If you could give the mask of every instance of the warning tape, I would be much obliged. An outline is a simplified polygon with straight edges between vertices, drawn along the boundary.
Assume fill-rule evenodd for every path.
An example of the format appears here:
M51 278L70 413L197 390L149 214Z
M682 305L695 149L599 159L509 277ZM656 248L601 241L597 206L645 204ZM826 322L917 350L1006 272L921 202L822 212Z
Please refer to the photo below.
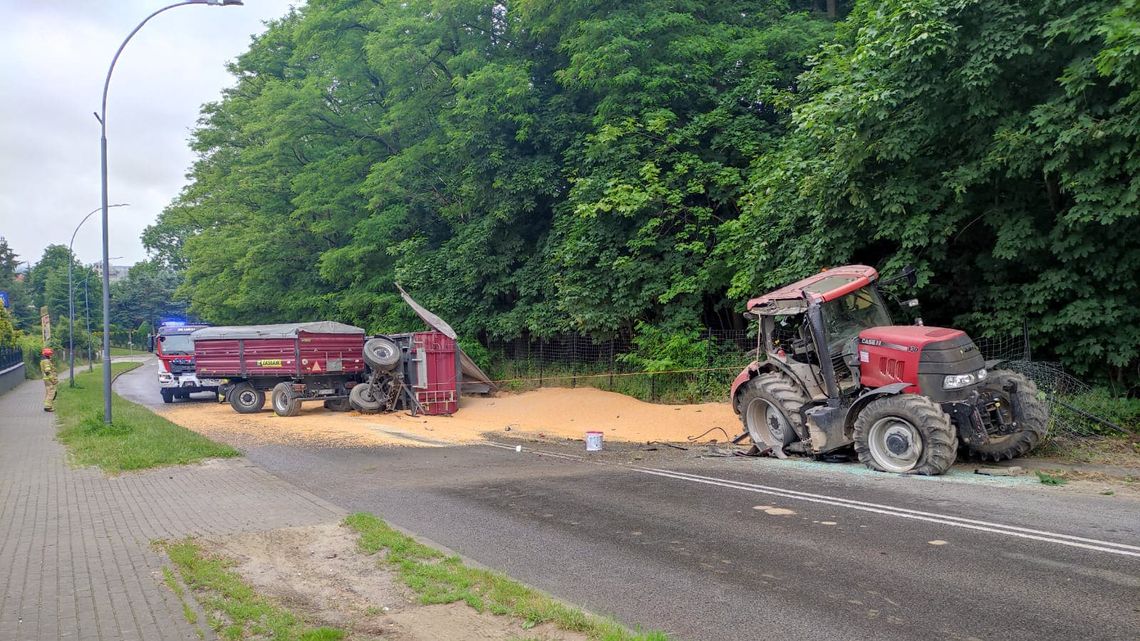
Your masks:
M493 379L489 381L496 384L503 383L508 383L570 378L579 379L594 378L625 377L667 374L679 374L709 372L738 371L741 367L720 367L716 368L700 368L657 371L627 372L611 372L592 374L552 374L526 378Z

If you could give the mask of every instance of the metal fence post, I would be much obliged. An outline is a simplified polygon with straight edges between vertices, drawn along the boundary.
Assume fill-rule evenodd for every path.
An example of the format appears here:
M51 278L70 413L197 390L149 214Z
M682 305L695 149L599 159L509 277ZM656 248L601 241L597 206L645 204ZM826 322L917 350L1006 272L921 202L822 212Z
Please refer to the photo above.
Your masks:
M1025 361L1031 361L1031 347L1029 333L1028 318L1023 318L1023 338L1024 342L1023 351Z
M614 362L615 361L614 356L614 341L612 338L609 342L610 349L609 352L609 386L611 392L613 390Z
M570 361L571 373L571 387L576 388L576 378L577 366L579 358L578 345L578 334L571 334L571 357Z
M543 387L543 376L544 354L544 350L543 348L545 339L540 339L539 346L539 388Z
M711 328L707 328L706 361L706 367L702 377L701 395L707 394L709 386L709 376L713 361L713 356L712 341L713 341Z

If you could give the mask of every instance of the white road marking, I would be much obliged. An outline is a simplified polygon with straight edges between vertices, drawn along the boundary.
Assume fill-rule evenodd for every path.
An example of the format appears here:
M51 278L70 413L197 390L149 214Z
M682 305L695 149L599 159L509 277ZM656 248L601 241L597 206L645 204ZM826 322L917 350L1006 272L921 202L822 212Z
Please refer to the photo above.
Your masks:
M1028 528L874 503L763 485L661 469L619 464L616 467L644 474L809 502L829 505L873 513L1026 539L1047 542L1100 552L1140 558L1140 546L1131 545ZM592 462L587 457L529 449L534 453L569 460ZM485 443L492 447L514 450L514 446L490 442Z

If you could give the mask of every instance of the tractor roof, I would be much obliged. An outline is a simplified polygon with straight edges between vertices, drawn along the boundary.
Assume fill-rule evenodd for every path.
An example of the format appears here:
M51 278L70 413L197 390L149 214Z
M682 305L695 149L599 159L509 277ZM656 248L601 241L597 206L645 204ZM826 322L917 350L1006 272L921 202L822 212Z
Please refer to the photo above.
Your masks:
M786 313L795 313L797 307L801 312L805 293L817 301L822 302L835 299L868 285L878 279L878 273L874 268L862 265L852 265L825 270L759 297L749 300L747 309L755 313L763 313L767 310L757 308L769 308L773 314L778 308ZM781 305L780 302L792 303L792 305Z

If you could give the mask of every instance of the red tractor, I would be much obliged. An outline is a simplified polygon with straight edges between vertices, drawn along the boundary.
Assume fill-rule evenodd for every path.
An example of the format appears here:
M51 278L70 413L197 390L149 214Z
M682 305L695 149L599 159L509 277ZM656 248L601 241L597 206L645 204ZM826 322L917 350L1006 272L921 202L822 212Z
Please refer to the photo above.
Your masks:
M789 453L819 456L853 445L860 461L874 470L935 476L947 471L955 460L960 445L979 457L996 461L1021 456L1033 449L1045 435L1049 415L1033 382L1017 372L995 369L999 362L986 362L969 336L961 330L915 325L894 325L877 285L878 273L871 267L856 265L826 270L748 302L747 318L759 320L758 354L764 355L737 376L730 390L733 404L755 446L783 458Z

